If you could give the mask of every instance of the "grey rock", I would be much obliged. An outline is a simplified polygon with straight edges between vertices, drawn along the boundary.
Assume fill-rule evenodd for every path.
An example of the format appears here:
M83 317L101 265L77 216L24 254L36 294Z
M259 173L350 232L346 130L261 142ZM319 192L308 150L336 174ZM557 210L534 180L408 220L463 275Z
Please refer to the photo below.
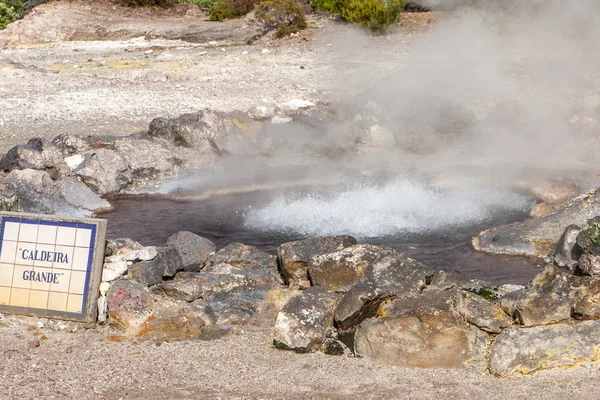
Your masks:
M335 321L341 331L352 331L365 319L375 315L380 305L385 301L399 297L409 297L419 293L426 285L427 276L433 276L433 271L403 254L399 253L395 255L385 256L369 266L358 281L343 298L335 312Z
M518 374L529 374L536 371L560 367L569 367L596 360L598 356L598 349L600 345L600 321L586 321L574 323L524 328L517 327L504 329L496 339L490 350L489 370L493 374L499 376L506 376Z
M172 280L155 286L150 290L154 293L163 294L176 300L191 302L201 297L204 291L201 283L194 280Z
M262 288L257 289L245 286L241 286L216 295L208 300L209 304L214 311L219 325L242 325L251 324L259 326L272 326L273 320L271 317L263 319L261 313L263 305L268 299L270 291Z
M235 266L247 263L248 262L252 262L266 268L277 268L277 257L267 253L255 247L239 243L232 243L216 252L212 258L212 262L216 264L221 263L226 263Z
M600 216L596 216L589 219L583 224L581 229L576 239L576 243L579 251L594 254L600 254Z
M275 346L279 348L303 353L324 350L327 336L333 327L333 313L341 296L321 288L312 287L304 290L302 294L291 299L279 313L276 320L273 334Z
M569 297L572 300L572 313L575 318L580 319L600 319L600 279L587 277L571 277Z
M565 229L556 246L554 252L554 261L557 266L564 267L574 270L575 265L576 265L581 254L581 248L577 245L576 241L581 229L579 226L571 224Z
M231 274L211 273L203 271L201 272L179 272L170 283L181 281L186 282L194 282L194 285L198 288L199 296L205 299L210 299L222 294L227 293L239 287L248 287L252 284L243 275L235 274Z
M452 271L437 270L435 273L429 285L430 288L436 288L442 290L447 290L455 288L457 289L466 290L480 294L484 293L488 295L488 297L495 297L497 289L491 284L485 281L474 279L462 274Z
M163 178L174 172L179 166L183 164L183 160L173 151L163 143L130 137L115 141L115 150L122 156L130 171L133 179L156 179Z
M170 236L167 240L167 247L173 248L179 255L181 259L182 267L181 269L185 271L197 271L201 269L210 258L215 251L215 245L209 240L190 232L182 231Z
M114 151L106 149L99 149L97 150L89 151L84 154L85 159L73 172L79 179L97 193L101 195L117 193L126 185L132 182L132 177L131 172L124 158L118 153Z
M307 271L310 259L315 256L334 252L356 244L356 239L349 236L329 236L331 237L312 238L295 241L282 244L278 249L278 256L285 283L294 286L307 287L311 284L308 280Z
M387 255L394 254L393 250L387 249L377 246L366 244L357 244L335 252L315 256L310 259L308 263L308 275L312 285L322 287L327 290L342 292L347 292L353 284L357 282L369 265L381 258Z
M96 193L87 186L76 179L69 177L60 180L56 182L58 190L66 202L67 202L75 207L91 211L95 213L104 210L111 209L111 205L107 200L103 199Z
M159 117L153 119L150 123L147 135L153 138L163 139L170 142L174 140L174 134L173 129L174 125L173 122L166 118Z
M128 276L133 280L147 286L151 286L162 282L163 277L171 277L175 275L175 273L183 268L179 254L177 253L175 249L168 247L157 248L157 255L151 261L140 261L131 265L128 270Z
M525 255L539 257L546 257L553 251L564 231L564 227L573 224L582 225L589 219L600 214L600 195L597 190L579 197L560 210L552 214L541 217L528 219L524 221L491 228L483 232L472 241L475 249L492 253L504 254Z
M144 247L138 242L132 239L128 238L118 238L116 239L107 239L105 246L105 256L109 256L121 254L128 251L133 250L138 250Z
M204 268L201 272L220 274L230 274L244 277L248 282L250 284L257 287L264 287L268 288L281 286L282 282L281 278L278 273L276 265L269 267L264 267L255 263L250 261L250 262L232 264L226 263L222 263L212 264Z
M52 144L61 150L63 157L67 157L72 156L77 154L81 154L90 149L90 145L87 140L84 139L79 136L67 134L62 134L52 139Z
M600 255L588 253L583 253L585 254L581 255L578 261L578 270L581 274L588 275L594 277L600 277Z
M32 169L43 170L49 173L55 179L67 173L68 168L64 162L62 152L48 140L40 138L31 138L26 145L19 145L12 148L0 159L0 169L7 171L11 171L17 169Z
M469 323L474 325L486 332L493 333L500 333L501 330L513 324L512 318L508 315L497 305L489 301L478 295L468 292L460 291L453 305L457 313Z
M455 314L451 306L452 300L458 294L456 289L443 291L427 289L422 294L393 300L379 310L380 317L366 319L357 328L354 340L354 348L356 355L377 363L414 367L437 368L460 368L473 365L483 365L490 342L489 336L477 328L467 323Z

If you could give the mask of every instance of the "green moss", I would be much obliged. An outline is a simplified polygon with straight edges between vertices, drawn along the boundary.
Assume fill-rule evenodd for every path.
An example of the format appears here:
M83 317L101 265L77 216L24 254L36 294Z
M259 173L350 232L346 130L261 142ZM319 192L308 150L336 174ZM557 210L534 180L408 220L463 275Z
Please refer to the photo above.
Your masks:
M476 289L463 289L465 290L480 296L489 301L492 302L496 301L498 298L498 296L494 290L490 287L482 287L484 288Z

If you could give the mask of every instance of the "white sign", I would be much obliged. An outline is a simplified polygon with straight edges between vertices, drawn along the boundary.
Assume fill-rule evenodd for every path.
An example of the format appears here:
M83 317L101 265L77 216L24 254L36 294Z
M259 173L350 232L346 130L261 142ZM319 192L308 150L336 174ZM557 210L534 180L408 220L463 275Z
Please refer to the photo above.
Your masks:
M96 320L98 289L103 259L106 221L97 219L62 219L52 216L12 213L1 213L0 240L0 311L90 321Z

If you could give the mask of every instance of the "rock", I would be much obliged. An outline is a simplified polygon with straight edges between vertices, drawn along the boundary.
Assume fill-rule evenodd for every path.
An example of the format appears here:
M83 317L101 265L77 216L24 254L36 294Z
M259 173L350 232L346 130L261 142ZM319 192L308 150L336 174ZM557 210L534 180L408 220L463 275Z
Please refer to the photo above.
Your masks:
M202 283L196 280L189 280L177 279L154 286L151 291L154 293L163 293L167 296L173 299L191 302L201 297L205 291Z
M174 279L170 282L180 281L194 281L199 287L201 292L200 296L205 299L209 299L223 293L226 293L238 287L246 287L250 285L250 283L243 275L224 273L211 273L204 271L199 272L181 272L175 275Z
M356 239L349 236L330 236L332 237L312 238L295 241L282 244L278 249L278 256L285 283L295 286L308 287L309 283L307 273L308 263L311 257L331 253L356 244Z
M524 221L491 228L483 232L473 240L473 245L477 250L500 254L525 255L546 258L554 249L564 231L564 227L572 224L581 225L587 220L600 214L600 194L595 190L570 202L568 206L552 214L537 218L531 218Z
M573 277L570 286L569 298L572 300L572 313L575 318L580 319L600 319L600 279L596 278L580 277Z
M153 340L158 342L191 339L196 339L200 338L203 327L215 325L215 317L213 312L204 300L199 299L192 302L157 301L153 313L143 324L135 336L141 339L148 340Z
M308 262L308 274L311 284L332 291L347 292L356 281L361 277L368 266L382 257L394 253L394 251L377 246L366 244L357 244L338 251L326 254L314 256Z
M581 249L577 245L576 240L581 230L580 226L574 225L569 225L564 231L555 248L554 253L554 260L556 265L560 267L565 267L573 270L581 255Z
M568 367L597 360L600 343L600 321L587 321L574 323L524 328L516 327L503 330L492 345L490 353L489 369L492 374L499 376L506 376L518 374L528 374L540 370L561 367Z
M365 319L375 315L379 307L383 302L397 297L412 296L419 293L426 285L427 276L432 276L433 272L415 260L410 258L403 254L398 254L386 256L369 265L359 280L344 297L335 311L335 318L336 324L341 331L352 331Z
M73 155L68 157L65 157L64 160L68 167L70 171L74 171L84 160L85 159L82 155L78 154Z
M302 353L323 350L326 338L333 327L333 312L341 297L322 288L309 288L303 291L301 295L293 297L283 308L279 313L276 320L273 334L275 346L282 349L291 350Z
M98 298L98 315L97 320L99 324L105 324L107 320L108 316L108 304L106 296L103 295Z
M549 265L540 273L536 276L528 286L527 289L515 291L500 298L499 303L502 309L520 324L527 326L531 326L556 323L562 321L567 320L571 318L571 300L569 294L570 289L571 275L564 270L560 270L553 266Z
M279 109L286 114L291 114L295 113L300 109L304 109L309 108L315 105L313 102L305 100L297 99L293 99L285 103L279 105Z
M273 103L263 100L261 100L251 106L247 113L250 118L261 120L264 120L273 118L275 114L275 106Z
M207 239L187 231L182 231L170 236L167 240L167 247L173 248L180 256L182 265L181 270L188 271L197 271L201 269L210 258L215 251L215 245L211 241Z
M292 122L294 120L290 117L283 117L279 116L275 115L277 116L272 117L270 122L273 124L284 124Z
M223 263L213 264L204 268L202 272L217 274L230 274L244 277L248 282L248 284L258 287L263 287L268 288L281 286L282 282L281 277L280 278L276 265L272 268L261 266L250 261L242 264L237 264L233 265L228 263Z
M115 141L115 150L120 153L128 166L133 179L159 179L168 176L178 169L183 164L183 160L172 150L162 143L155 141L140 139L132 137L129 137Z
M88 210L95 213L102 210L107 210L113 208L107 200L103 199L96 193L87 186L75 178L70 177L56 181L57 190L67 203L77 208Z
M219 325L238 325L251 324L261 326L272 326L273 318L262 318L261 312L264 308L264 303L268 299L270 291L266 289L260 288L256 289L248 286L242 285L231 290L217 294L208 300L209 304L214 311Z
M148 137L154 138L163 139L169 142L173 141L175 136L173 130L174 126L173 122L166 118L159 117L153 119L150 123L147 133Z
M600 255L600 216L596 216L585 221L576 239L576 244L581 252L586 252L594 254L599 253Z
M146 289L143 285L129 280L120 279L113 283L107 294L107 298L109 317L109 323L119 327L128 334L136 335L148 318L152 313L154 304L153 296Z
M124 158L117 152L105 149L89 150L84 154L85 160L73 172L84 183L97 193L101 195L117 193L126 185L132 182L132 177L131 172Z
M358 143L361 149L376 150L388 150L395 147L395 138L392 132L388 129L376 124L362 132L358 138Z
M110 282L122 276L128 270L128 266L126 261L119 262L109 263L104 263L103 267L102 276L102 281L106 282Z
M498 297L496 293L497 289L491 284L487 282L471 278L462 274L452 271L437 270L434 274L429 285L430 288L436 288L442 290L456 289L465 290L475 293L489 300L494 300Z
M228 114L207 109L204 109L196 113L184 114L173 120L174 128L174 144L185 147L191 148L204 154L219 154L219 149L215 141L222 136L226 136L237 128Z
M99 287L99 291L101 296L106 296L107 293L110 288L110 283L104 281L100 283Z
M457 295L457 290L441 291L435 289L424 291L421 295L396 299L379 310L380 317L366 319L357 328L354 341L355 354L368 360L379 363L412 367L433 368L459 368L471 365L482 365L490 342L488 335L462 320L453 312L450 305L452 297Z
M277 257L267 253L255 247L239 243L232 243L216 252L212 258L212 262L215 264L222 263L226 263L235 266L246 264L248 262L252 262L266 268L277 268Z
M39 347L40 345L41 344L39 339L38 338L35 338L28 340L28 346L31 350L32 349Z
M463 291L460 291L454 304L454 308L460 316L464 318L467 322L476 326L486 332L493 333L500 333L502 329L512 325L512 319L498 306L478 295Z
M157 254L151 261L140 261L130 266L128 272L128 276L133 280L147 286L151 286L162 282L163 277L171 277L184 268L179 253L173 247L161 247L157 249Z
M84 139L79 136L66 134L61 134L56 137L52 140L52 144L61 150L63 157L67 158L72 157L81 157L81 154L90 149L90 144Z
M587 275L594 277L600 277L600 255L592 254L588 253L584 253L578 260L578 269L582 274Z
M110 256L120 254L127 252L131 250L138 250L144 247L138 242L132 239L128 238L119 238L117 239L107 239L105 246L105 256Z
M153 259L157 256L158 252L156 246L147 246L137 249L133 249L122 252L120 256L127 261L133 261L137 260L142 261L148 261Z
M30 169L43 170L48 173L55 179L62 175L66 175L68 168L64 162L62 152L55 146L46 139L38 138L33 138L28 141L26 145L19 145L12 148L0 159L0 169L8 172L17 169Z

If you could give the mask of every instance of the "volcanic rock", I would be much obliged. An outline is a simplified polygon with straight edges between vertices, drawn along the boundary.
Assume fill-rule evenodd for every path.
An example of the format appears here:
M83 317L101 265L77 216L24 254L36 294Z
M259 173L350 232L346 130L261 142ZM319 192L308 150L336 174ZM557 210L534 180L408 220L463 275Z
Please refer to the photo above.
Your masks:
M68 168L64 162L62 152L48 140L40 138L32 138L24 145L18 145L9 150L0 160L0 169L7 171L11 171L17 169L31 169L44 170L50 173L54 179L67 173Z
M554 261L556 265L574 270L575 267L581 255L582 249L577 245L576 241L581 229L578 225L569 225L564 231L558 242L554 252Z
M427 277L433 275L433 271L418 262L400 253L385 256L368 266L358 281L343 298L335 312L335 320L338 327L344 331L352 331L365 319L376 315L378 307L385 301L400 297L413 296L421 292L426 284Z
M308 263L308 275L312 285L322 287L327 290L342 292L347 292L353 286L363 274L365 270L369 265L383 257L396 253L392 250L368 244L357 244L335 252L315 256L310 259Z
M349 236L333 236L329 237L311 238L285 243L278 248L278 255L281 269L286 283L292 286L308 287L310 283L308 280L307 271L311 257L331 253L356 244L356 239Z
M279 313L276 320L273 334L274 338L274 345L279 348L303 353L322 350L328 334L333 327L333 313L340 299L340 295L329 292L325 289L313 287L305 290L299 295L292 298Z
M183 266L180 255L173 247L161 247L157 249L157 255L151 261L142 261L135 263L129 267L128 274L129 278L146 286L151 286L163 281L163 277L170 277L174 276L176 272L182 270Z
M486 332L493 333L500 333L502 329L512 325L513 321L499 306L489 301L478 295L469 292L459 291L456 299L453 305L457 313L469 323L474 325Z
M201 269L210 258L215 251L215 245L209 240L191 232L181 231L170 236L167 240L167 247L171 247L179 254L182 265L180 269L175 270L171 269L174 273L168 276L173 276L175 272L179 270L190 271L197 271Z
M131 183L133 179L128 165L123 156L114 151L106 149L89 150L84 155L85 159L73 172L84 183L97 193L101 195L117 193L122 189L124 185Z
M504 329L496 339L491 348L490 354L489 369L494 375L503 376L518 374L528 374L540 370L553 368L574 366L586 362L597 360L600 346L600 321L586 321L582 322L525 328L516 327Z
M105 256L109 256L121 254L128 251L133 250L138 250L144 247L138 242L132 239L128 238L118 238L116 239L107 239L105 246Z
M379 318L370 318L363 321L357 328L354 340L354 350L356 355L377 363L414 367L435 368L458 368L470 365L482 365L485 360L486 351L490 343L488 335L464 321L454 313L451 306L452 300L457 294L457 290L441 291L435 289L424 291L421 295L399 298L381 306L378 312Z
M267 253L255 247L239 243L232 243L216 252L212 258L213 264L226 263L235 267L239 265L251 262L266 268L277 268L277 257Z
M127 280L121 279L113 282L106 296L108 305L109 319L110 324L118 326L128 334L134 335L138 333L142 326L153 311L154 301L152 294L141 284Z

